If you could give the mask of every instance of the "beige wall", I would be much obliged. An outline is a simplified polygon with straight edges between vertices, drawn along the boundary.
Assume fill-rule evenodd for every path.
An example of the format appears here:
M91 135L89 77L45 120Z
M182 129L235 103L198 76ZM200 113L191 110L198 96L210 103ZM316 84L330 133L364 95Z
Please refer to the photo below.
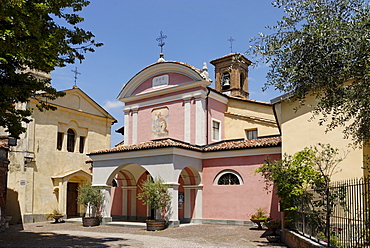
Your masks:
M7 215L13 215L13 223L45 220L44 216L56 209L66 215L67 203L67 182L74 182L80 183L85 180L91 180L90 168L91 164L85 162L91 159L86 154L93 151L110 148L110 137L111 125L114 119L78 89L68 91L66 96L58 100L58 109L54 111L47 111L41 112L36 109L35 102L31 101L28 107L35 109L32 117L33 121L26 125L28 131L21 136L16 147L11 148L8 181L8 190L9 196L7 204ZM70 127L76 132L75 152L67 152L67 131ZM57 151L57 131L64 132L63 148ZM79 152L79 136L86 136L84 153ZM32 155L35 162L25 165L24 159L25 155Z
M362 149L354 149L349 147L350 140L344 139L342 128L338 128L332 131L325 133L325 127L318 124L320 116L316 116L315 119L311 120L312 114L312 107L308 107L315 105L315 98L308 98L306 106L299 108L296 112L294 109L298 104L292 104L285 101L276 104L275 107L282 133L282 153L293 154L307 147L315 145L319 143L327 144L328 143L334 148L338 148L342 156L348 153L344 161L339 164L339 170L341 170L332 177L334 181L351 178L359 177L363 176L363 170L361 169L363 160L363 153Z
M246 101L233 99L229 99L227 109L225 116L225 139L246 138L245 130L256 129L258 130L258 136L278 135L279 131L276 124L271 105L267 104L255 103L251 101Z

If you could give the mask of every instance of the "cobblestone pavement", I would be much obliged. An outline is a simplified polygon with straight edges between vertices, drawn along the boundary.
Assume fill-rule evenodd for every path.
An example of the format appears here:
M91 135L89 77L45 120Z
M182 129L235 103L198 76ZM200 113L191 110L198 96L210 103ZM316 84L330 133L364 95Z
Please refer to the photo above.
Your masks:
M270 243L262 236L266 235L266 230L256 230L250 227L244 226L212 225L205 224L201 225L183 225L177 228L171 228L160 231L147 231L143 228L139 228L116 226L109 226L103 225L95 227L83 227L81 223L62 223L41 222L19 225L12 225L4 233L0 233L0 247L125 247L129 246L134 247L288 247L281 243Z

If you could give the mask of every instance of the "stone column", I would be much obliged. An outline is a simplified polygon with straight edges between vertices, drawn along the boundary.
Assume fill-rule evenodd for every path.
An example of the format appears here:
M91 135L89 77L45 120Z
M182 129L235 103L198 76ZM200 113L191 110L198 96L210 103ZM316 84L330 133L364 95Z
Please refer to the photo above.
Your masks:
M202 219L202 197L203 185L198 185L194 188L196 189L195 194L195 219Z
M168 190L170 193L172 197L169 208L167 212L167 215L169 223L169 227L178 227L180 223L179 224L178 213L178 190L179 184L172 184Z
M110 186L106 186L104 187L100 186L98 187L97 187L100 191L103 197L103 203L101 207L102 224L106 224L108 222L112 222L111 211L111 188Z

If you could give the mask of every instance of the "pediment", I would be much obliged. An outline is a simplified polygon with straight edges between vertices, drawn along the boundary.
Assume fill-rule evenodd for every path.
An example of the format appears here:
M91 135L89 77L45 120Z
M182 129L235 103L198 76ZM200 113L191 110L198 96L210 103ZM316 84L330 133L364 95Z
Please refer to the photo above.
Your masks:
M188 84L192 82L198 82L204 80L200 70L192 66L183 63L172 61L165 61L156 63L145 68L138 73L133 77L123 86L118 98L121 102L125 98L148 93L158 91L164 89L171 88L185 84Z
M67 94L65 96L57 99L52 102L54 104L58 106L56 107L60 106L77 111L94 115L110 119L112 120L112 123L116 119L112 116L103 108L79 88L74 88L69 90L65 90L63 91Z

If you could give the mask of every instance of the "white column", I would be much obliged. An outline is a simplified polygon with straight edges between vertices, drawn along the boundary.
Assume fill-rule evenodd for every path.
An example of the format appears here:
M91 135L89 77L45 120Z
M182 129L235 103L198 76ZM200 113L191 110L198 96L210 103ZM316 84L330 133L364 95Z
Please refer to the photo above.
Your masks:
M104 224L112 221L111 212L111 187L109 186L102 187L100 186L98 187L97 187L100 191L103 197L103 203L101 207L102 224Z
M195 191L196 196L195 197L195 218L198 219L202 219L202 195L203 185L199 185L196 189Z
M129 119L130 109L125 109L124 112L124 144L126 145L130 144L129 141L129 127L130 129L129 123Z
M175 184L171 186L170 187L168 190L170 193L172 197L170 204L169 211L167 211L168 219L170 221L170 225L173 227L179 226L178 211L178 189L179 185L177 183L175 186Z
M205 99L206 95L204 94L199 94L195 96L196 113L195 118L196 118L195 123L196 127L195 128L195 141L196 145L205 145L206 135L206 129L205 124L206 118Z
M190 104L191 96L189 96L183 98L184 104L184 141L190 143L190 139L191 135L190 131L191 115L191 111Z
M137 143L137 139L138 125L137 126L138 122L138 116L137 118L138 113L138 109L137 107L132 109L133 113L132 126L132 142L130 143L135 144Z

